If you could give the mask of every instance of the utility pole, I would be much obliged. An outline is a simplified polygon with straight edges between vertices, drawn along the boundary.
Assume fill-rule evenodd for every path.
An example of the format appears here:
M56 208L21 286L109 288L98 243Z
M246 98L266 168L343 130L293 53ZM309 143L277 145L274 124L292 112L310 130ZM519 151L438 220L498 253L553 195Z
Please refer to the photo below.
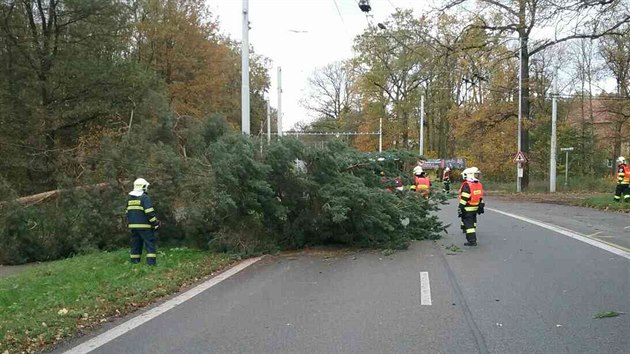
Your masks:
M521 134L522 114L521 110L522 106L522 47L523 45L522 40L519 36L519 75L518 110L518 124L517 135L518 152L521 152L522 145L521 138ZM523 170L522 163L518 161L517 166L517 191L519 194L522 190L521 185L521 181L523 174Z
M278 98L277 117L277 121L278 137L282 137L282 102L281 97L282 99L282 81L281 77L282 71L281 67L279 66L277 70L278 78Z
M552 97L552 118L550 152L550 192L552 193L556 192L556 181L557 153L557 106L558 84L558 69L556 66L554 81L555 79Z
M267 113L267 141L269 145L271 141L271 111L270 102L268 99L266 103Z
M248 0L243 0L242 7L243 18L242 27L242 88L241 93L242 129L242 133L248 135L250 134L250 111L249 66L249 40L248 36L249 28L249 21L248 17L249 13Z
M423 156L424 140L424 94L422 94L421 97L420 109L419 134L419 156Z

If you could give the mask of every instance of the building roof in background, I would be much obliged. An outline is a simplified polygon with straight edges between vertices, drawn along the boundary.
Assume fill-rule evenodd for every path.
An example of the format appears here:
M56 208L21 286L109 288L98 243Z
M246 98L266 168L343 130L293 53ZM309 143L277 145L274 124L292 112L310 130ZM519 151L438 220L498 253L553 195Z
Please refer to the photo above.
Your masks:
M591 103L586 97L583 102L579 99L575 99L569 104L569 108L567 112L567 122L573 126L578 125L582 122L582 119L588 123L590 123L591 109ZM592 99L592 108L593 124L598 125L604 125L612 123L615 119L615 115L607 109L604 100Z

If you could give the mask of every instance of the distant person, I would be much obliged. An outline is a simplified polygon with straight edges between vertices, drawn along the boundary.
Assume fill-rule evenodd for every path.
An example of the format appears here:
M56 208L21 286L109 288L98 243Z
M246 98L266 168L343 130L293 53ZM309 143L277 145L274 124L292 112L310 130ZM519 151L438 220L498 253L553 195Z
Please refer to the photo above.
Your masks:
M155 231L160 227L160 221L158 220L150 198L147 193L149 184L144 178L137 178L133 184L133 190L129 193L126 212L127 213L128 227L131 233L131 241L130 262L136 264L140 262L143 246L146 248L146 264L154 266L156 263L156 256L157 256Z
M431 185L431 182L425 171L422 170L422 168L414 168L414 183L416 192L420 193L428 199Z
M413 181L409 187L410 190L415 191L416 191L416 182L415 180L416 176L420 176L423 170L421 166L418 163L413 169Z
M459 194L458 217L461 217L461 226L467 241L464 246L477 246L476 228L477 222L477 214L483 214L485 204L483 200L484 193L482 183L479 181L480 175L479 169L475 167L465 169L462 173L463 181Z
M446 167L443 172L442 178L444 189L443 187L444 192L448 193L450 192L451 176L451 171L450 167Z
M618 165L617 170L617 182L614 199L616 202L620 202L622 197L624 201L630 201L630 168L627 164L625 159L623 156L619 156L617 160Z

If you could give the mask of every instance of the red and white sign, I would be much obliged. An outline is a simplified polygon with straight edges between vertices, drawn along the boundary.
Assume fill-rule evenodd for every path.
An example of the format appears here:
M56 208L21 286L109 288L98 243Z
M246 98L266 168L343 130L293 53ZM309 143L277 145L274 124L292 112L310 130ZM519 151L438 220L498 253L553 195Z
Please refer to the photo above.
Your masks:
M528 160L524 153L521 151L520 151L514 156L513 161L513 162L518 163L523 163L528 162Z

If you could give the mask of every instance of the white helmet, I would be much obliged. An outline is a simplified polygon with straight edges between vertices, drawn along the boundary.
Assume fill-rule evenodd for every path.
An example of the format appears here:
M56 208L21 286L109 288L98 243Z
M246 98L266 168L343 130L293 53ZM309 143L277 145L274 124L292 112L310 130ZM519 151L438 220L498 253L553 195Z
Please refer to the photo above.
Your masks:
M149 184L150 186L149 182L142 178L137 178L133 183L133 187L134 191L142 191L146 192L148 188Z
M619 156L617 159L617 162L620 164L625 164L626 162L625 158L623 156Z
M443 170L446 172L450 171L450 167L447 167Z
M470 182L474 182L478 181L479 177L480 171L477 167L469 167L471 168L466 168L462 173L462 178Z
M423 171L422 167L421 166L418 166L414 167L413 171L414 175L420 175Z

